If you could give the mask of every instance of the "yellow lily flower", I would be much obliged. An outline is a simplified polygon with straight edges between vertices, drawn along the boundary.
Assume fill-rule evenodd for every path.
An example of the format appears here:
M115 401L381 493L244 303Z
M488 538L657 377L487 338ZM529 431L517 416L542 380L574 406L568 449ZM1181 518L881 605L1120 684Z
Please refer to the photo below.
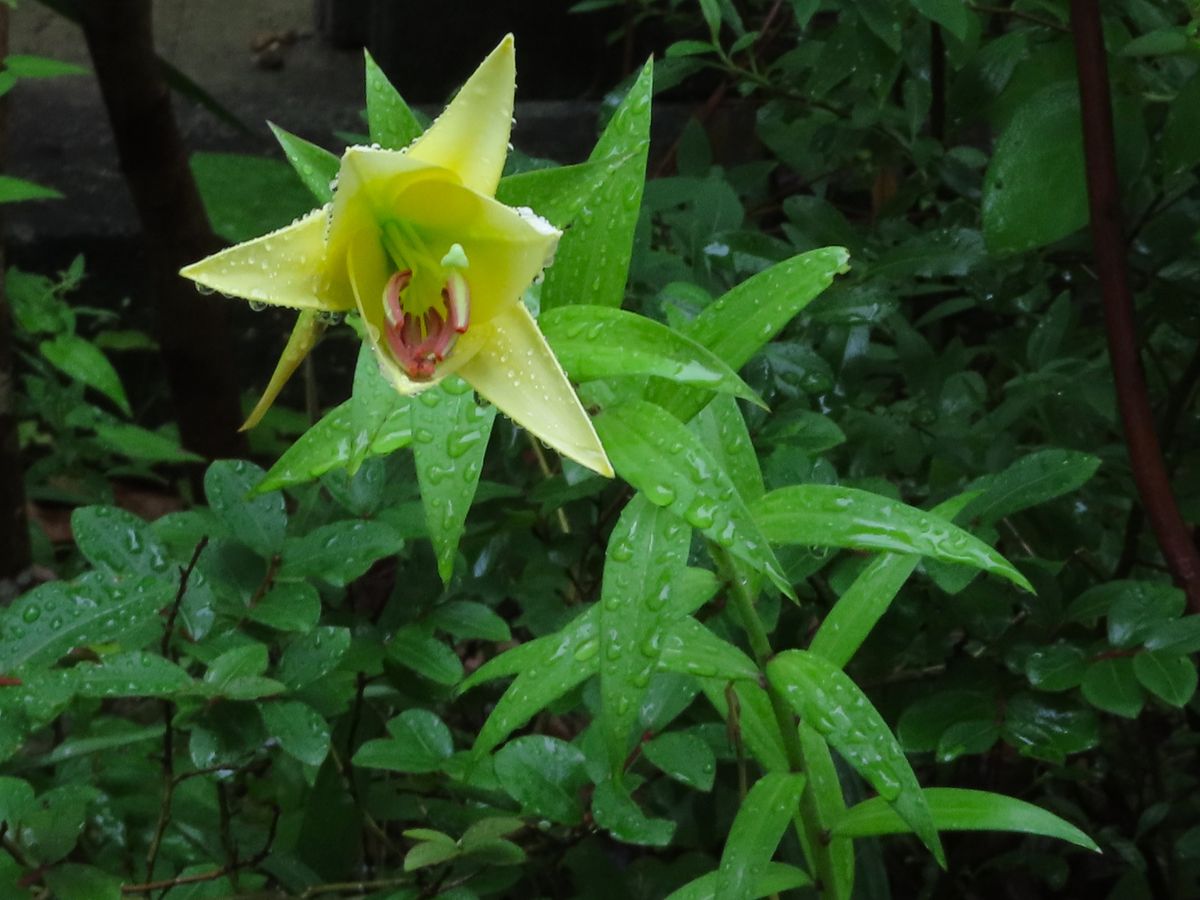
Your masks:
M511 34L480 65L439 118L404 151L352 146L343 155L332 202L278 231L225 250L183 269L181 274L208 288L255 302L300 309L303 313L269 386L246 426L254 425L313 344L323 326L321 314L357 310L384 375L399 393L415 394L456 373L487 400L554 449L609 478L613 471L588 415L520 297L551 259L561 232L529 210L510 208L493 199L508 150L515 89L515 56Z

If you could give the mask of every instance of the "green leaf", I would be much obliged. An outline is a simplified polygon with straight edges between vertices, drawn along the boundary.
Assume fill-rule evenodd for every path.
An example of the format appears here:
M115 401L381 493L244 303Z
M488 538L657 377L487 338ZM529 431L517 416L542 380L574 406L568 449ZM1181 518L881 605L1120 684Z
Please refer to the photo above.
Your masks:
M102 422L95 427L97 440L109 450L129 458L149 462L166 462L170 463L203 462L204 458L181 447L177 437L169 436L128 423L107 424Z
M69 582L48 582L26 593L0 614L0 672L11 672L23 665L48 665L75 648L110 642L122 646L139 634L145 634L144 626L158 618L159 610L171 603L176 587L173 583L148 578L115 582L96 571Z
M923 17L942 26L959 41L966 42L972 29L972 15L967 5L957 0L911 0L912 5Z
M685 732L668 732L654 738L643 745L642 752L646 759L670 777L686 786L705 792L711 790L715 776L716 758L709 744L696 734Z
M1185 82L1168 108L1165 126L1162 135L1164 168L1168 174L1181 172L1190 168L1200 161L1200 142L1195 138L1200 132L1200 71Z
M133 514L117 507L92 506L74 509L71 516L71 530L78 549L92 564L120 575L162 576L171 570L166 548L155 538L148 524Z
M724 900L750 900L788 825L798 809L799 800L806 778L800 774L767 773L756 782L742 801L733 821L723 850L718 872L716 895Z
M1088 214L1084 180L1082 132L1074 71L1049 76L1055 82L1027 97L1016 110L997 143L984 180L982 206L984 232L990 251L1000 254L1018 252L1043 246L1072 234L1088 222ZM1112 109L1117 148L1117 162L1122 184L1137 181L1149 155L1149 143L1145 129L1143 104L1119 92L1113 96Z
M1053 645L1033 651L1025 660L1025 673L1031 685L1045 691L1061 691L1070 689L1079 685L1083 678L1087 667L1087 655L1081 647L1060 640Z
M558 632L520 645L490 660L465 679L459 687L460 693L491 679L512 675L517 676L496 704L478 734L472 751L478 756L487 753L544 707L599 671L598 607L593 605Z
M75 846L83 830L87 818L88 808L100 793L95 787L76 785L62 785L42 793L38 798L35 808L26 815L21 836L23 844L36 862L45 865L54 864L68 855Z
M294 701L260 703L259 710L265 727L270 737L278 741L284 751L306 765L321 766L330 749L330 729L325 717L307 704Z
M383 149L403 150L422 133L423 129L413 112L368 52L364 51L367 115L371 142L380 145Z
M642 401L632 401L606 410L593 422L616 471L654 504L668 508L738 559L768 576L779 590L794 597L790 584L730 479L694 434L659 406Z
M283 549L287 519L283 497L279 492L251 497L252 488L265 476L263 470L252 463L239 460L220 460L210 465L204 476L205 494L214 513L225 527L227 535L240 541L263 557L273 557Z
M388 454L411 443L411 398L397 393L380 374L378 362L365 341L356 363L353 398L332 410L298 439L279 459L255 490L262 492L310 481L335 468L345 467L353 474L368 457Z
M49 362L70 377L102 393L116 404L118 408L128 416L132 416L132 410L118 374L102 351L84 339L72 334L61 334L51 340L42 342L38 349Z
M798 730L806 771L807 780L801 800L801 815L816 826L821 834L829 834L833 825L845 813L846 805L840 777L827 742L809 723L801 722ZM812 869L825 887L833 900L850 900L853 893L856 866L853 841L842 838L831 837L824 853L817 852L818 848L805 846L805 855ZM798 834L805 838L805 832L801 829Z
M284 685L270 679L261 677L268 664L268 650L264 644L253 643L231 649L223 653L211 662L203 680L205 684L213 693L233 699L252 699L280 692Z
M57 77L67 75L85 75L90 73L87 68L71 63L41 56L16 54L5 56L3 63L5 70L18 78L38 78Z
M949 788L926 788L924 794L937 829L941 831L1007 831L1056 838L1096 852L1101 851L1093 840L1078 828L1050 812L1015 798L983 791ZM880 798L871 798L850 808L834 826L833 833L841 837L856 838L911 832L911 828Z
M863 550L878 550L922 555L946 562L966 565L999 575L1031 593L1032 587L1024 576L988 545L941 517L876 494L834 485L806 484L782 488L766 495L754 507L755 518L768 539L776 543L840 547Z
M1107 614L1107 630L1109 643L1118 648L1130 648L1141 644L1154 630L1178 618L1184 612L1186 599L1182 591L1167 583L1142 581L1119 581L1107 583L1106 587L1113 595Z
M6 823L10 832L17 831L26 814L34 808L35 797L33 789L26 781L10 776L0 776L0 823Z
M1041 695L1018 694L1008 698L1004 711L1003 735L1005 739L1024 754L1060 763L1068 755L1090 749L1099 743L1097 716L1092 710L1081 708L1069 700Z
M674 514L653 505L640 494L627 504L610 537L607 549L599 610L601 710L597 725L603 733L612 777L620 781L642 700L662 653L663 634L670 612L667 601L675 581L684 571L690 546L690 531Z
M1197 691L1197 671L1195 662L1187 656L1165 651L1139 653L1133 657L1133 668L1136 676L1141 685L1171 706L1183 707Z
M811 886L812 880L804 871L794 866L782 863L768 862L750 896L755 899L777 895L784 892ZM719 872L713 871L697 878L670 894L665 900L721 900L716 892Z
M602 187L608 179L619 172L620 168L632 159L632 155L611 154L601 159L590 160L581 164L538 169L502 177L497 189L496 199L507 206L530 208L558 228L563 229L572 224L593 194Z
M588 781L582 751L563 741L549 736L532 735L514 739L495 754L495 772L502 788L529 813L566 825L576 825L581 821L583 812L579 794Z
M452 839L449 843L441 842L425 842L416 844L405 856L403 866L405 872L410 872L433 865L437 865L462 855L462 851Z
M541 295L542 310L583 302L604 306L620 307L624 299L634 231L640 211L648 151L653 73L653 61L649 59L625 98L614 113L589 158L589 162L603 162L615 156L624 161L589 197L571 228L559 243L555 263L547 272Z
M1081 685L1084 698L1095 707L1125 718L1136 718L1143 706L1144 698L1135 675L1132 661L1128 658L1108 658L1092 663L1085 672Z
M246 610L247 618L281 631L308 632L318 623L321 610L320 596L312 585L303 581L277 581L267 593L255 604Z
M761 673L753 661L734 645L719 637L695 619L688 617L674 622L664 630L658 666L660 670L707 678L718 678L730 681L742 680L757 681Z
M456 376L451 376L435 387L421 392L411 407L414 457L427 524L436 555L438 570L443 582L449 584L459 543L465 528L466 517L472 505L496 413L495 406L480 407L469 384Z
M964 516L987 527L1014 513L1075 491L1094 475L1100 464L1098 457L1082 452L1057 449L1044 449L1022 457L1001 473L982 477L969 484L969 490L982 492L968 507Z
M827 660L806 651L790 650L777 655L767 666L767 677L806 722L822 735L879 793L913 829L943 868L946 859L915 775L895 738L875 708L852 680Z
M691 339L651 319L623 310L591 305L573 305L550 310L539 319L539 325L563 367L574 381L583 381L614 376L654 376L720 393L732 394L762 406L762 400L716 355Z
M120 879L98 868L90 866L71 863L65 863L53 867L45 873L45 882L57 900L120 900L122 893Z
M685 334L717 355L733 370L740 370L761 347L773 338L802 310L831 284L835 275L848 271L848 252L842 247L827 247L798 255L775 265L741 283L709 305L683 329ZM653 385L646 398L660 404L685 422L702 408L709 398L704 393L670 384Z
M646 846L665 846L669 844L675 829L675 823L667 819L648 817L624 788L611 780L605 780L596 786L592 801L592 813L597 825L609 832L616 839L624 843Z
M426 618L424 623L436 630L444 631L459 639L478 639L500 642L512 640L508 623L489 607L475 601L452 601L438 605Z
M303 537L290 539L284 545L279 576L283 578L318 577L335 586L345 586L362 575L376 562L399 552L403 545L394 528L383 521L351 519L334 522L320 527Z
M742 499L749 504L758 500L765 491L763 478L756 451L741 410L735 399L730 396L717 396L689 423L692 429L729 475Z
M5 175L0 175L0 203L6 203L45 199L59 199L63 197L62 193L57 190L27 180Z
M437 683L455 686L462 678L463 671L461 662L453 649L419 626L405 626L397 631L387 647L389 656L398 663Z
M1170 651L1177 654L1186 654L1200 651L1200 615L1190 615L1179 619L1161 622L1151 627L1144 637L1144 645L1147 650L1156 651Z
M354 765L410 773L437 772L453 753L453 740L450 731L441 719L432 712L421 709L408 709L388 722L386 726L391 738L366 741L353 756Z
M304 185L321 205L332 201L333 192L332 183L338 174L340 162L338 157L328 151L281 128L272 123L267 123L284 151L286 157Z
M344 627L322 626L306 634L296 638L285 649L276 670L277 677L291 689L297 690L315 682L324 677L335 669L349 648L351 640L350 630Z
M999 253L1024 251L1056 241L1081 228L1088 220L1079 107L1074 83L1054 84L1033 95L1017 110L997 142L985 178L982 203L983 228L990 249Z
M166 696L189 690L194 684L193 679L180 667L162 656L144 651L132 651L105 657L100 664L85 662L75 667L78 695L105 699L119 697Z
M231 243L238 243L252 239L283 227L312 210L312 202L308 190L297 181L291 166L279 160L254 155L234 153L194 153L189 160L210 222L215 233Z
M908 554L884 554L872 560L839 598L820 625L808 648L840 668L845 666L889 607L918 564L920 559ZM974 494L964 494L943 503L933 509L931 514L951 521L973 498Z

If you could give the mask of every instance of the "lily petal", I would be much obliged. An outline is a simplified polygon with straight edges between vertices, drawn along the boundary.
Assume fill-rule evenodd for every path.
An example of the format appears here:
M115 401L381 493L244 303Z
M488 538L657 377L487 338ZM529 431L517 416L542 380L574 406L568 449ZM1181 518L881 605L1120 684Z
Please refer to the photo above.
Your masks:
M478 393L545 443L566 456L606 477L612 477L614 472L591 421L528 310L519 302L481 327L471 329L483 346L459 369L458 374L472 385Z
M408 377L381 343L380 338L386 322L382 295L392 271L383 249L377 240L365 238L350 242L347 261L349 275L356 303L364 324L368 342L380 364L381 372L398 392L405 395L417 394L440 382L443 378L459 370L480 348L484 336L481 329L472 328L459 339L450 357L438 367L434 377L426 381L417 382Z
M320 318L320 313L310 310L305 310L300 313L296 324L268 384L263 394L239 430L245 431L256 426L269 409L288 380L313 348L326 327L326 322Z
M521 213L488 197L473 192L466 187L432 180L421 180L411 184L396 199L393 207L397 215L412 223L430 243L436 257L440 257L456 242L462 247L470 263L465 275L471 287L471 319L473 324L482 324L514 304L549 261L562 233L540 217Z
M225 294L271 305L310 310L341 312L353 308L353 300L348 291L330 290L321 277L325 258L325 227L329 210L328 206L310 212L287 227L217 253L182 269L180 274L203 286Z
M505 163L511 129L515 88L515 56L513 36L509 33L480 65L429 129L408 148L409 156L456 172L464 185L482 194L494 195Z

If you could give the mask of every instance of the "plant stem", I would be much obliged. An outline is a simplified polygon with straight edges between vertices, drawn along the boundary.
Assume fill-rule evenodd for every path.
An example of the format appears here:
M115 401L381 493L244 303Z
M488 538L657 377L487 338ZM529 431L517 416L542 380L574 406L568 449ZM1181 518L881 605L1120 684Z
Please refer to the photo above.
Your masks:
M1107 60L1098 0L1071 0L1070 17L1078 74L1091 228L1116 392L1134 480L1145 511L1176 584L1186 592L1190 611L1200 614L1200 555L1177 505L1162 454L1142 368L1127 263L1127 247L1123 233Z

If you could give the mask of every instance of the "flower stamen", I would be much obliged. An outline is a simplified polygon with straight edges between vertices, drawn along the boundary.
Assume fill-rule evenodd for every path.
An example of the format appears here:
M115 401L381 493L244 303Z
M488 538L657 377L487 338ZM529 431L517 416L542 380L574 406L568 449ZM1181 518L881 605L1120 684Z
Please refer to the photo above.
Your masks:
M466 281L458 270L452 269L441 295L445 307L444 311L434 305L417 314L406 311L401 295L413 282L412 270L397 271L389 279L382 294L385 313L384 335L386 343L396 361L413 381L427 381L432 379L438 365L448 357L458 338L469 327L469 289Z

